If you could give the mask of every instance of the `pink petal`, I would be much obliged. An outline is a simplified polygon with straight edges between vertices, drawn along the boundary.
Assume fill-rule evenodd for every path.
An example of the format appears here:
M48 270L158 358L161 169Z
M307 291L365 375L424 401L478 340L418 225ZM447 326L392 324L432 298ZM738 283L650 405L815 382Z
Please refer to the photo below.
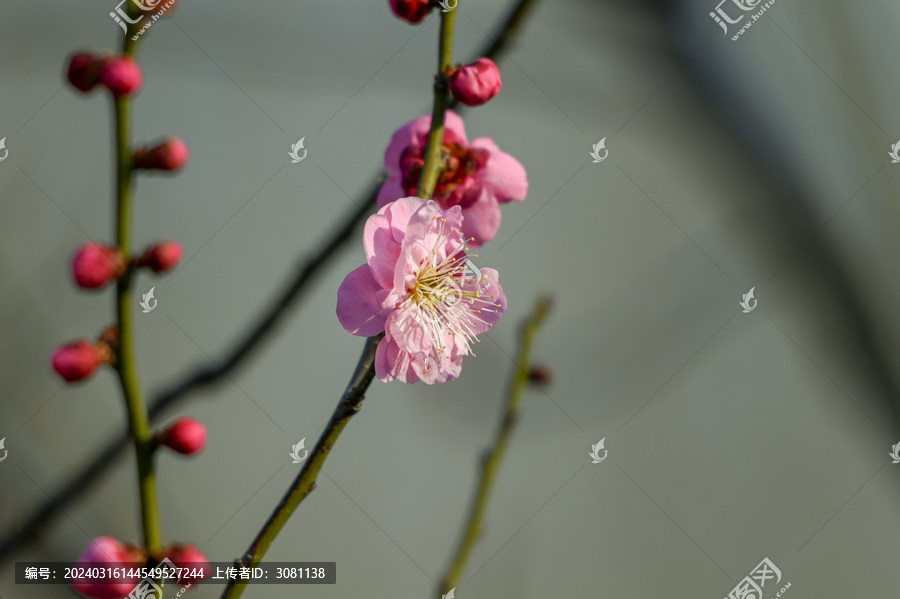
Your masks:
M468 208L462 210L463 222L463 232L467 239L475 238L467 243L472 248L479 248L495 237L501 222L501 209L495 198L485 189L478 200Z
M471 147L488 150L489 156L487 164L477 172L477 176L485 187L502 203L514 200L522 201L526 198L528 187L527 174L522 164L511 155L501 151L497 145L489 138L478 138L472 142Z
M476 316L482 321L472 327L475 335L481 334L488 331L501 319L507 308L507 300L499 281L498 272L492 268L481 268L482 277L487 276L478 283L482 301L476 301L473 307L476 311Z
M464 146L468 145L468 143L463 119L455 112L451 110L445 111L444 124L445 132L443 142L449 142L454 141ZM430 116L429 118L429 128L430 126ZM448 137L448 131L450 135Z
M405 252L411 252L414 258L419 260L431 255L432 248L436 251L435 257L439 263L447 257L447 253L462 245L463 213L459 206L454 206L443 212L435 201L429 200L411 217L407 226L403 247Z
M394 132L385 153L384 162L384 167L390 178L399 180L401 177L400 162L403 152L410 146L424 147L427 141L427 136L430 128L431 116L427 115L418 118L404 125Z
M427 373L424 368L424 354L418 354L414 356L412 361L420 379L427 384L440 384L458 378L461 373L464 354L460 352L453 335L447 334L445 341L447 348L442 355L433 353L429 360Z
M411 366L409 354L401 351L390 335L388 331L385 336L379 344L376 351L375 364L376 376L384 382L390 382L396 380L411 384L420 380Z
M381 208L378 213L369 217L365 223L363 239L367 262L372 269L372 273L376 281L384 288L392 288L395 266L400 255L401 247L410 218L426 201L419 198L401 198Z
M402 126L394 133L385 152L384 167L390 178L401 180L400 162L404 151L411 146L415 146L423 148L427 145L427 139L431 124L431 115L424 115ZM456 142L467 146L467 139L463 120L458 114L451 110L446 110L444 120L445 142Z
M384 331L387 319L392 311L391 307L382 307L391 291L379 285L372 274L370 267L366 264L359 267L349 273L340 286L338 292L337 315L342 326L351 334L368 337L376 335Z
M390 331L392 338L401 350L411 353L430 352L433 344L430 331L422 321L417 319L415 309L404 308L399 310L394 310L387 320L386 329Z
M405 191L401 184L401 175L395 176L391 175L380 188L377 196L376 203L379 207L383 207L389 203L406 195Z

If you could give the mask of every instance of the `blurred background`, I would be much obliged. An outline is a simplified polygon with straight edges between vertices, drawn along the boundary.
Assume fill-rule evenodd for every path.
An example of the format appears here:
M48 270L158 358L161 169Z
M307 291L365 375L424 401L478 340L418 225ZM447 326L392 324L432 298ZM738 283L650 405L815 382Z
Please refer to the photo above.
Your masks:
M892 548L900 530L898 471L889 454L900 438L897 413L900 322L896 312L900 169L887 154L900 137L894 57L900 54L900 4L777 0L735 41L710 16L718 0L667 2L539 0L512 47L497 57L505 86L495 100L464 113L469 139L488 135L525 165L531 185L527 201L505 206L500 234L479 252L478 265L496 267L509 301L509 311L454 382L432 387L377 382L331 454L318 483L266 555L268 561L335 561L337 585L252 586L244 597L432 597L455 547L478 474L477 464L498 424L520 323L543 292L556 300L532 354L554 374L551 383L529 390L476 547L455 596L530 599L541 597L725 597L766 556L780 568L782 580L764 587L768 598L790 581L786 597L893 596L899 580ZM191 147L191 161L180 175L139 177L134 214L135 248L171 238L185 245L183 265L168 277L139 276L138 293L155 286L158 308L135 317L142 388L151 397L190 371L217 361L302 262L362 200L394 129L429 110L436 57L437 13L417 27L394 18L385 1L182 0L172 18L156 22L139 43L146 84L134 104L134 141L178 134ZM109 16L115 1L5 0L0 8L0 133L10 154L0 165L0 431L9 455L0 465L0 541L6 538L125 426L125 414L112 370L79 385L63 385L48 364L53 349L72 338L97 336L114 319L113 292L80 292L69 276L70 254L86 240L113 241L111 104L101 92L85 97L62 83L70 52L118 48L122 32ZM358 234L258 353L216 389L195 393L160 421L191 414L210 428L206 451L194 458L158 456L164 539L198 544L214 562L240 557L299 470L287 453L304 436L312 448L355 367L363 341L346 333L335 318L336 287L365 258ZM128 450L98 483L0 563L0 594L4 599L74 597L66 586L15 586L14 561L70 561L99 534L140 541L134 458ZM458 9L454 57L472 59L509 9L509 0L462 1ZM287 152L303 136L308 157L293 165ZM603 437L609 458L595 465L587 453ZM588 152L604 137L608 159L594 164ZM745 314L738 302L753 287L758 306ZM191 595L217 598L223 587L204 586ZM719 5L732 18L744 13L730 1Z

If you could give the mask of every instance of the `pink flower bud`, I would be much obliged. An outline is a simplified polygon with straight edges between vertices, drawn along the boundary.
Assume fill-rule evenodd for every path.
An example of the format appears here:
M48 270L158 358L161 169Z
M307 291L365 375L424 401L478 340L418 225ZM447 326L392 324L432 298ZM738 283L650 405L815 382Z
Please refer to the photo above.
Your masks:
M189 417L183 417L178 420L167 429L160 434L160 443L178 452L183 454L190 455L202 451L205 446L207 438L207 430L204 424L197 420Z
M186 143L178 137L170 136L161 143L151 148L140 148L133 154L133 168L164 170L170 171L182 168L188 161L190 152Z
M101 71L105 60L89 53L79 53L72 56L70 60L67 72L67 79L74 87L82 92L86 93L92 90L100 81Z
M76 283L82 288L101 288L124 273L125 267L124 258L118 248L90 242L81 247L74 255L72 261L72 270Z
M103 536L93 539L74 565L86 568L99 568L103 567L129 569L142 567L146 560L145 555L137 548L125 545L113 537ZM96 582L96 579L76 578L72 583L73 588L84 596L94 599L120 599L128 595L140 581L140 577L130 577L124 576L116 577L110 576L101 583Z
M148 249L141 257L138 261L138 266L145 266L151 268L155 273L159 273L168 270L177 264L181 259L183 255L183 247L178 242L168 241L156 245Z
M502 86L499 70L495 63L489 58L480 58L468 65L458 67L449 73L449 85L452 95L460 102L468 106L477 106L485 103L499 93Z
M430 0L389 0L391 9L396 16L413 24L421 22L427 15L434 6Z
M194 570L202 570L202 574L201 578L206 578L210 576L211 572L211 567L206 557L195 545L189 544L175 544L165 551L166 557L174 563L177 568L181 568L188 569L191 573L190 579L198 578L192 574Z
M64 379L69 382L76 382L90 377L101 364L109 363L111 359L111 350L107 344L94 344L85 339L81 339L56 349L52 357L52 365L55 371Z
M133 95L139 91L143 83L143 75L140 67L131 57L122 56L108 59L102 67L101 76L101 82L114 96Z

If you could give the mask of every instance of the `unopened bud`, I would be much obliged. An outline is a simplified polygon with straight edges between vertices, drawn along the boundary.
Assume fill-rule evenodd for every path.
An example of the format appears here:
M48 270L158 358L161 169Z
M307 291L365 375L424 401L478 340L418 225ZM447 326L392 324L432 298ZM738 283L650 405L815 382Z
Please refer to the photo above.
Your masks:
M480 58L468 65L457 67L450 72L448 78L449 87L452 94L459 102L468 106L477 106L485 103L499 93L502 84L498 66L489 58Z

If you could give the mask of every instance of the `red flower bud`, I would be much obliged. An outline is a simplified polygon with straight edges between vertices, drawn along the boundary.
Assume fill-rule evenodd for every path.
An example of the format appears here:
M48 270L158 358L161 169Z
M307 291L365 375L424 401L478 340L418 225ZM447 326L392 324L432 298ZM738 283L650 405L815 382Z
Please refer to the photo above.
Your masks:
M184 417L178 420L160 434L160 440L161 444L167 446L175 451L186 455L190 455L201 451L205 446L207 438L207 430L204 424L194 418Z
M133 168L164 170L172 171L182 168L187 162L189 158L189 149L186 143L178 137L170 136L161 143L151 148L140 148L133 154Z
M76 382L90 377L101 364L109 363L112 358L112 351L106 343L94 344L85 339L81 339L56 349L52 357L52 365L55 371L64 379L69 382Z
M82 92L86 93L90 91L100 83L101 71L105 60L89 53L79 53L73 55L70 60L67 72L67 79L74 87Z
M139 91L143 83L143 75L140 67L131 57L122 56L108 59L103 66L101 73L101 82L114 96L133 95Z
M485 103L498 94L502 86L499 70L496 64L490 58L480 58L474 62L468 65L455 68L449 74L449 85L452 95L460 102L468 106L477 106Z
M428 14L434 6L431 0L389 0L391 9L396 16L413 24L421 22Z
M74 255L72 261L72 270L76 283L82 288L101 288L125 272L125 263L124 258L118 248L90 242L81 247Z
M156 245L146 250L138 261L138 266L145 266L151 268L155 273L159 273L168 270L177 264L181 259L183 255L183 247L178 242L168 241Z
M111 536L101 536L92 540L74 565L86 568L98 568L106 565L114 571L118 568L126 570L140 568L146 561L146 557L143 552L135 547L124 544ZM140 581L139 577L111 576L99 582L94 578L77 578L71 583L74 589L87 597L94 599L120 599L126 597Z

